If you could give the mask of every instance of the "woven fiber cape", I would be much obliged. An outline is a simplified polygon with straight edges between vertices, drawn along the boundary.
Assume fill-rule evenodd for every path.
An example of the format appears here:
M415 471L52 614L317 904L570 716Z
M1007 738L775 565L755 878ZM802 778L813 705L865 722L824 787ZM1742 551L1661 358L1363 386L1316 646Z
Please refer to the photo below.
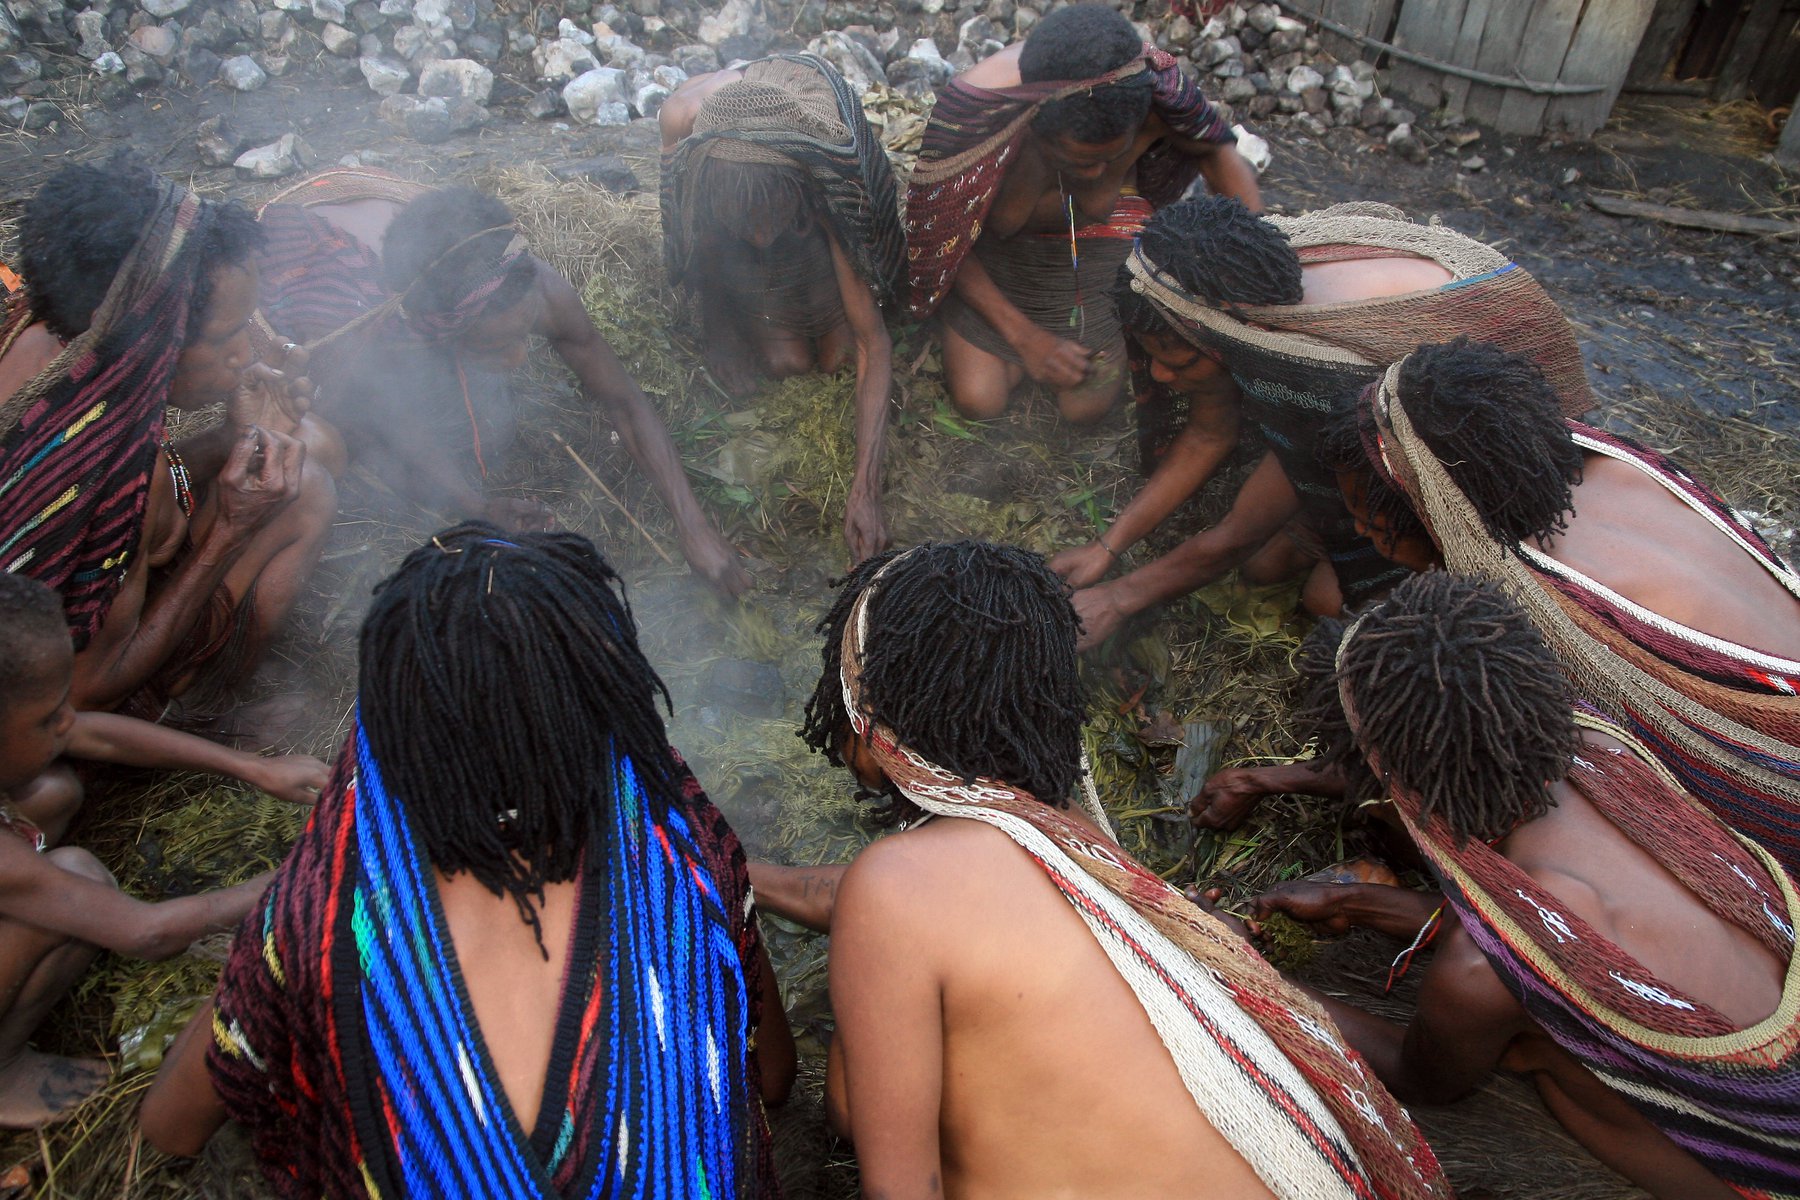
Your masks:
M835 68L812 54L782 54L745 65L742 79L722 86L705 98L691 133L664 157L660 198L666 269L673 286L688 279L703 238L697 226L698 197L693 186L699 164L710 158L799 168L814 185L836 238L858 274L884 306L899 298L906 272L905 236L900 221L897 185L885 149L869 127L860 99Z
M1600 934L1535 880L1477 837L1459 843L1441 819L1422 817L1417 799L1396 788L1392 798L1461 922L1512 994L1555 1041L1709 1170L1749 1198L1800 1198L1800 961L1794 957L1794 924L1800 905L1794 882L1766 850L1732 832L1683 792L1672 776L1620 727L1578 711L1577 723L1625 743L1630 752L1584 745L1573 760L1567 781L1605 817L1724 919L1749 932L1785 965L1781 999L1770 1016L1742 1030L1711 1008L1656 978L1630 954Z
M962 261L978 239L1007 168L1023 142L1031 121L1046 103L1110 84L1147 69L1154 77L1152 112L1176 135L1207 143L1234 144L1235 134L1171 56L1146 44L1144 57L1091 80L1041 82L989 90L953 79L940 93L930 115L919 159L908 185L905 217L911 285L908 314L920 320L935 311L949 292ZM1155 209L1177 200L1199 174L1199 162L1158 141L1137 161L1137 192Z
M1800 870L1800 698L1793 691L1800 665L1716 639L1651 613L1528 547L1499 544L1412 424L1397 394L1398 363L1371 394L1382 436L1376 466L1395 481L1427 524L1449 568L1495 580L1523 606L1584 694L1645 742L1695 796L1716 811L1732 828L1761 842L1791 870ZM1800 581L1740 515L1667 460L1615 437L1572 422L1578 445L1640 469L1705 518L1799 598Z
M845 628L841 671L847 712L857 733L869 744L885 774L911 802L935 816L978 820L1003 832L1031 856L1073 905L1144 1007L1201 1113L1226 1137L1276 1196L1291 1200L1331 1197L1447 1197L1450 1193L1435 1157L1407 1114L1348 1045L1322 1007L1284 981L1245 941L1121 851L1050 806L998 780L965 781L905 746L862 705L860 676L868 600L880 586L879 575L862 594Z
M320 805L259 906L240 928L218 989L207 1069L229 1114L247 1127L266 1179L288 1200L454 1197L773 1200L779 1195L759 1093L753 1034L761 1018L760 945L742 851L721 817L676 759L685 783L681 803L659 804L628 758L611 760L610 834L585 854L540 1114L533 1129L523 1129L507 1099L473 1011L434 878L404 806L389 792L358 720Z
M33 577L60 593L76 650L84 648L102 623L139 547L172 378L187 340L191 301L201 276L201 200L193 193L156 177L154 210L84 332L72 339L48 365L0 405L0 569ZM15 296L0 331L1 356L33 320L23 295Z
M1368 380L1370 368L1382 368L1422 346L1465 335L1532 358L1559 396L1565 416L1578 417L1595 405L1577 344L1565 316L1530 274L1487 245L1439 225L1418 225L1393 206L1355 201L1292 217L1266 218L1285 234L1303 264L1381 257L1417 257L1435 262L1451 273L1452 281L1427 291L1324 305L1251 305L1217 309L1185 293L1141 255L1132 265L1135 287L1152 298L1177 332L1198 346L1224 355L1229 367L1248 351L1259 359L1344 370Z

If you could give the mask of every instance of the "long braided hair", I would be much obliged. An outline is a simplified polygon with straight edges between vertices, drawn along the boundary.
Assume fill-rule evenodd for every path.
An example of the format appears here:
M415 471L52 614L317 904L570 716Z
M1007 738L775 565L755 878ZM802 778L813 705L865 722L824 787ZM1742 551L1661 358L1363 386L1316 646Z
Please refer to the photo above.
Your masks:
M1436 570L1409 578L1364 615L1346 647L1339 648L1347 625L1334 619L1320 622L1301 649L1300 674L1305 696L1298 716L1303 735L1318 740L1318 767L1341 766L1352 803L1382 795L1385 786L1368 765L1373 753L1388 782L1417 798L1423 816L1439 814L1458 840L1499 838L1521 822L1543 814L1551 802L1547 784L1565 776L1577 737L1566 674L1523 610L1490 582ZM1357 714L1355 732L1345 712L1341 681Z
M1183 291L1211 306L1224 308L1236 305L1294 305L1303 298L1302 266L1285 233L1270 222L1252 213L1237 198L1220 195L1182 201L1159 210L1144 229L1141 241L1144 254Z
M1074 651L1079 625L1066 588L1040 555L1015 547L960 540L867 558L839 583L839 595L817 629L824 634L821 676L807 704L801 738L837 766L851 727L845 711L841 671L843 631L856 601L887 564L903 552L908 556L882 577L868 608L868 636L863 667L863 694L872 712L910 748L969 781L978 777L997 778L1052 805L1065 805L1079 774L1085 704Z
M587 539L571 533L503 534L496 526L474 521L445 530L408 556L394 575L379 587L360 634L360 717L388 788L399 798L432 865L449 875L467 871L495 894L509 894L534 930L545 885L575 879L585 850L608 837L616 762L629 761L653 803L676 805L682 789L656 699L668 705L668 692L638 646L632 616L612 568Z
M1581 481L1584 458L1570 431L1557 396L1534 360L1465 336L1446 343L1420 347L1403 361L1398 382L1400 398L1416 431L1472 505L1490 534L1508 547L1530 541L1542 546L1563 530L1574 509L1573 487ZM1367 502L1371 515L1396 534L1429 534L1407 495L1370 465L1378 429L1371 395L1334 416L1318 450L1327 467L1369 475Z

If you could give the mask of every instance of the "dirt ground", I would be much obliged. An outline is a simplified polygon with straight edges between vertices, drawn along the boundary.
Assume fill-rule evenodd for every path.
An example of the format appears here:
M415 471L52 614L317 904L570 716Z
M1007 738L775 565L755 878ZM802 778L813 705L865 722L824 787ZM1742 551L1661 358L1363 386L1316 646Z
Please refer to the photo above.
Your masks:
M553 366L533 365L524 428L494 486L551 502L563 524L595 536L624 569L648 649L675 694L671 733L754 852L796 862L842 861L872 834L849 800L850 788L792 737L819 661L812 630L845 557L839 530L848 451L847 379L785 385L731 408L698 376L692 334L656 277L654 194L629 203L547 186L545 168L618 152L651 184L656 143L648 131L569 128L522 118L523 80L497 82L493 125L434 148L403 142L376 119L368 90L279 77L258 93L158 94L36 134L0 133L0 219L58 165L130 145L168 175L255 202L280 184L248 185L197 160L194 127L221 112L248 135L300 132L324 167L351 153L423 181L474 180L509 197L549 258L567 269L625 360L665 411L705 503L750 558L758 589L744 606L723 605L661 560L552 439L560 433L671 551L670 525L609 432ZM1271 206L1292 212L1349 199L1383 200L1500 245L1540 279L1575 321L1606 419L1690 458L1736 502L1771 518L1778 542L1792 537L1800 480L1800 375L1791 330L1800 312L1800 247L1605 217L1585 202L1600 192L1777 217L1800 217L1797 183L1766 165L1759 113L1633 100L1592 144L1483 138L1415 167L1350 129L1313 141L1265 129L1276 156L1262 183ZM1291 617L1292 592L1254 593L1226 582L1143 623L1088 669L1095 700L1088 745L1127 846L1169 876L1221 882L1235 898L1372 845L1355 825L1284 799L1230 839L1195 839L1179 814L1183 777L1220 765L1295 756L1282 681L1305 626ZM888 475L890 517L901 542L959 534L1013 540L1045 552L1086 539L1135 486L1133 432L1125 414L1078 434L1037 410L970 427L946 409L929 333L899 330L897 408ZM152 897L228 879L278 858L300 815L205 780L103 782L77 839L96 847L132 889ZM295 744L329 757L341 736L354 685L354 629L369 588L434 522L354 472L327 556L263 687L309 698ZM263 1196L240 1139L222 1134L199 1165L165 1163L132 1140L128 1115L148 1075L127 1070L107 1094L55 1131L0 1140L0 1164L29 1163L42 1196ZM1620 1197L1638 1195L1563 1137L1522 1082L1503 1078L1466 1103L1418 1114L1459 1188L1507 1196ZM216 971L216 947L152 969L108 960L45 1033L49 1047L113 1054L144 1068ZM817 1103L826 1035L823 941L771 923L770 935L804 1055L801 1094L775 1122L790 1196L853 1196L853 1161L823 1133ZM1400 1014L1410 985L1381 996L1389 946L1353 939L1326 947L1305 974L1319 985ZM1180 516L1189 529L1217 510L1226 493L1217 487ZM1190 761L1173 746L1172 741L1213 747ZM1456 164L1477 153L1487 166L1471 173Z

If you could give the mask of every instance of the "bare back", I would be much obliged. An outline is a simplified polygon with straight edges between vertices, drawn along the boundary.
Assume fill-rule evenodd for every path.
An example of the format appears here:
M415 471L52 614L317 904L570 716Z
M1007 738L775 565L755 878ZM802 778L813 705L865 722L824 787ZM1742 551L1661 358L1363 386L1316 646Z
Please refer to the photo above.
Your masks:
M441 904L476 1021L502 1088L522 1130L529 1135L538 1119L559 1015L579 884L572 882L547 885L539 914L546 957L510 896L492 894L471 876L446 877L438 873L436 880Z
M1079 916L1039 867L1005 835L973 820L944 819L883 840L870 850L888 860L882 872L906 880L895 900L934 933L926 949L941 990L942 1041L941 1150L944 1195L979 1200L1054 1197L1261 1197L1270 1195L1245 1161L1201 1115L1141 1005ZM839 946L833 945L833 996L839 996ZM862 1126L854 1081L851 1092L853 1128Z
M1455 278L1450 271L1431 259L1408 257L1375 257L1308 264L1302 266L1303 305L1312 306L1351 302L1435 289Z
M1528 823L1502 843L1499 850L1602 934L1643 964L1654 977L1707 1004L1743 1028L1767 1018L1779 1003L1785 966L1748 932L1719 916L1564 781L1552 787L1556 805L1542 818ZM1629 753L1618 741L1591 731L1583 731L1583 754Z
M1647 609L1706 634L1783 657L1800 659L1800 602L1752 557L1660 484L1630 465L1598 454L1588 454L1581 482L1573 489L1575 513L1546 551L1550 556Z

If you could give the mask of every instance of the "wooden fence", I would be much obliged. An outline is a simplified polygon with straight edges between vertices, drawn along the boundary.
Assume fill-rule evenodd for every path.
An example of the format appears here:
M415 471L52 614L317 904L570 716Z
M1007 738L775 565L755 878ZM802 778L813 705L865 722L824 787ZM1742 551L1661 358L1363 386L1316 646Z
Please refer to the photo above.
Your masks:
M1560 131L1586 137L1604 124L1631 67L1635 53L1656 6L1656 0L1281 0L1282 6L1300 18L1320 18L1328 47L1343 58L1389 50L1394 91L1420 106L1446 109L1513 135Z

